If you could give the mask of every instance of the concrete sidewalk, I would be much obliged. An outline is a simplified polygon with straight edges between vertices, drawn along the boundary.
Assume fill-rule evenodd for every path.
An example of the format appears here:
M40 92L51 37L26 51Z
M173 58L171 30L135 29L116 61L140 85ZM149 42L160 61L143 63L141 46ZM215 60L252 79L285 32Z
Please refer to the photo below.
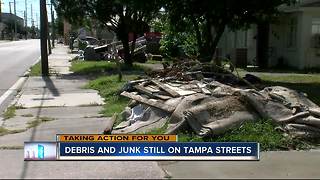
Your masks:
M284 178L295 179L295 178L302 179L308 179L313 178L318 179L320 175L319 167L320 163L320 151L292 151L288 152L276 151L274 152L261 152L261 161L201 161L159 162L159 165L168 173L170 177L182 179L189 178L230 179L236 178L265 179L280 179Z
M4 120L1 127L6 129L12 133L0 137L0 155L1 159L0 168L0 178L86 178L163 178L165 174L156 162L144 162L106 161L94 162L90 161L84 162L49 161L45 162L24 162L23 142L28 141L55 141L56 134L63 133L70 133L101 134L103 131L111 122L110 118L104 117L100 113L104 100L99 96L97 91L82 88L88 81L85 77L77 76L73 76L69 69L71 63L68 61L75 56L68 53L68 47L57 45L49 59L50 71L57 75L45 78L41 77L28 77L20 92L12 104L17 107L14 117Z

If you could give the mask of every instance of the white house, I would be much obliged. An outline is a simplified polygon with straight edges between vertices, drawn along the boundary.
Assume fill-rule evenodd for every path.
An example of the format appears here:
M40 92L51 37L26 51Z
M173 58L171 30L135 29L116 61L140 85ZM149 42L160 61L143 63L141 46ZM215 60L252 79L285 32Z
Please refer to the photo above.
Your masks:
M279 7L283 14L276 23L270 25L269 28L268 47L264 49L268 54L268 67L279 66L290 66L299 69L320 68L320 0L300 0L294 6L286 7ZM218 46L221 50L222 56L229 55L235 61L247 61L247 64L255 64L255 59L257 55L257 26L252 24L252 27L245 31L241 31L232 32L228 30L224 33Z

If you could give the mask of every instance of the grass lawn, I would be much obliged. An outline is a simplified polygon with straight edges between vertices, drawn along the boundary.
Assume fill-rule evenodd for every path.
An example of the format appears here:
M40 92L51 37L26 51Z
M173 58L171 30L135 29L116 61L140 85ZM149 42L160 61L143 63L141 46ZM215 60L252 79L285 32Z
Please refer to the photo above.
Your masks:
M241 126L233 128L222 134L218 136L201 138L202 137L197 136L191 131L182 132L178 133L178 141L181 142L260 142L260 148L262 151L275 150L293 150L291 149L299 150L303 150L311 148L319 143L314 141L308 141L301 139L296 139L289 136L284 136L283 133L275 129L278 126L269 120L260 119L260 120L253 122L244 122ZM155 130L147 134L165 134L166 128L153 129Z
M117 73L117 68L116 63L112 62L102 61L73 61L70 70L76 74L83 75L95 75L99 76L108 74L108 75ZM148 68L140 65L135 64L131 67L126 66L125 64L121 64L121 71L124 73L137 73L150 70Z
M289 76L285 75L278 76L270 75L263 75L259 76L264 82L265 84L269 86L273 86L277 85L287 87L307 94L309 99L311 100L318 105L320 105L320 74L309 75L309 74L302 75L298 74L293 74Z
M117 68L116 64L114 62L100 61L73 61L70 70L76 74L85 75L92 75L98 78L89 82L85 87L85 88L97 90L101 96L105 99L105 103L102 114L109 117L114 115L114 113L118 113L124 110L125 106L129 103L129 99L126 98L119 95L120 90L127 81L137 79L141 75L143 75L145 71L149 71L150 69L141 65L135 64L131 68L122 63L121 70L123 75L121 81L118 81Z
M39 76L43 75L41 73L41 63L40 61L34 65L30 68L29 76ZM59 74L51 68L49 66L49 75L50 75Z

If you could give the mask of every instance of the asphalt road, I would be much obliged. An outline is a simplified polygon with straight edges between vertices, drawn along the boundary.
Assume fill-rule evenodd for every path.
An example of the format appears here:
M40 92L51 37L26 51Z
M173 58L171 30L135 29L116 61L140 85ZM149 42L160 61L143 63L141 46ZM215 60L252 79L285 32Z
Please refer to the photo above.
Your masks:
M40 54L40 40L19 40L21 41L7 42L0 42L0 97L18 80L20 76L22 76L29 67L39 58Z

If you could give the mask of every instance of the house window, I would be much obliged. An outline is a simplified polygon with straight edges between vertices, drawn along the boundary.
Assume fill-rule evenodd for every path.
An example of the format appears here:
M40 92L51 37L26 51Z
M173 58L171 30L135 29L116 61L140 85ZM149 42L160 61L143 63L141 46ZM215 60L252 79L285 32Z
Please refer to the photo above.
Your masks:
M312 47L316 48L320 48L320 18L313 18L312 21L312 28L311 26L312 32Z
M313 18L312 21L312 35L319 34L320 34L320 18Z
M297 20L295 18L291 18L289 22L288 30L287 47L290 48L296 47L297 35Z

